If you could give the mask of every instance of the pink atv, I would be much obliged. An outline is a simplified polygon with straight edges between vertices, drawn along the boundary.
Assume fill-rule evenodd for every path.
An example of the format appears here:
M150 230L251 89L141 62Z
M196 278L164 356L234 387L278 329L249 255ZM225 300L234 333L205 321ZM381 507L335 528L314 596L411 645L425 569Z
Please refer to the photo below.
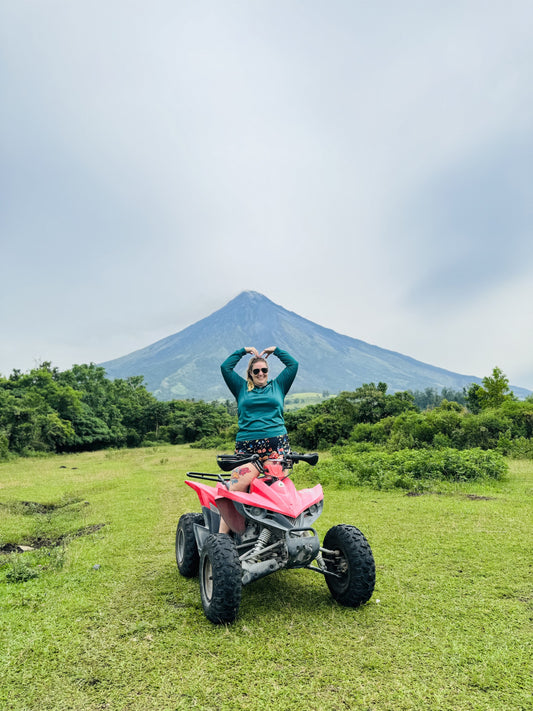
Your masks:
M321 485L298 491L289 477L293 464L301 461L315 466L319 455L291 453L280 459L269 459L261 463L259 456L221 455L217 457L218 466L225 472L252 461L261 473L252 483L248 492L230 491L226 479L220 474L189 472L188 476L194 479L217 481L216 486L185 480L187 484L197 492L203 513L185 513L179 520L176 533L176 559L179 571L185 577L199 576L201 599L206 617L213 623L232 623L237 616L243 586L283 568L305 568L323 575L334 599L343 605L356 607L368 601L373 593L375 581L375 565L371 549L364 535L355 526L342 524L333 527L326 533L322 547L313 525L323 510L323 493ZM229 535L218 533L221 514L233 533Z

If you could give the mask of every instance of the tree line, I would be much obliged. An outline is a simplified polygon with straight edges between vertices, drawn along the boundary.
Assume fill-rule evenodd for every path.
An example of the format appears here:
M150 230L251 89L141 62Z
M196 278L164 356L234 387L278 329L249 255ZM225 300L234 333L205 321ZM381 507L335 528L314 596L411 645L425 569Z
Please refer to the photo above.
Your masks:
M376 447L390 452L409 449L448 448L463 449L480 448L485 450L497 449L504 454L533 457L533 395L520 402L510 390L507 376L498 368L494 368L492 374L483 379L482 384L473 384L453 401L443 397L423 410L415 402L423 394L407 391L388 394L386 383L366 384L352 392L344 392L326 402L286 414L286 420L292 445L306 449L328 449L336 445L348 445L361 451ZM426 391L425 396L436 394Z
M16 370L7 378L0 378L0 458L7 458L10 454L29 455L41 452L63 453L114 447L134 447L153 442L165 442L174 444L191 442L225 431L234 423L235 418L223 404L210 404L199 401L158 401L145 387L142 376L111 380L106 377L104 368L92 364L76 366L61 372L46 362L26 374Z
M142 376L113 380L108 379L103 368L94 364L73 366L70 370L60 371L47 361L26 374L16 370L7 378L0 377L0 459L15 455L72 452L113 447L134 447L156 443L182 444L226 450L232 448L237 430L236 406L233 401L207 403L202 401L159 401L146 389ZM371 383L297 410L286 412L285 417L291 443L295 450L324 450L340 445L348 445L361 451L376 448L391 451L445 447L499 449L502 453L533 457L533 396L519 402L509 389L508 379L499 368L494 368L492 374L462 392L426 390L388 393L386 383Z

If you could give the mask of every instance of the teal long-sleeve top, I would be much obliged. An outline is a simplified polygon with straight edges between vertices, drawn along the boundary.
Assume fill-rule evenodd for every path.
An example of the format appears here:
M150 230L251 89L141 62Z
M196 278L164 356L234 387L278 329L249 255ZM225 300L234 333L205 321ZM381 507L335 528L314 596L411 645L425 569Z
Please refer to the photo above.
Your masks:
M274 380L268 381L264 387L255 387L249 392L246 379L235 373L234 369L246 352L242 347L233 353L221 364L222 375L228 387L236 399L238 408L238 425L237 442L275 437L286 434L287 432L283 415L284 399L294 380L298 369L298 362L284 350L277 348L272 352L286 366L283 370Z

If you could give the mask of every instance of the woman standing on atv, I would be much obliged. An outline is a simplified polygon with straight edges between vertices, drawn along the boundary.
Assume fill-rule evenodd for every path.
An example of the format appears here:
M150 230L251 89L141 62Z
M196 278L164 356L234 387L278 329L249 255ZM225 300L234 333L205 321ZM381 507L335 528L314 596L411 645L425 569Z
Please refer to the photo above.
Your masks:
M255 347L245 347L235 351L221 365L222 376L237 402L238 408L238 428L235 447L235 454L259 454L265 459L274 455L288 453L290 450L286 427L283 416L284 399L294 381L298 368L298 362L284 350L274 346L264 349L260 354ZM229 489L235 491L245 491L253 480L260 472L252 462L232 470ZM273 353L285 366L284 370L273 380L268 381L268 366L266 360ZM253 356L248 364L246 380L233 371L239 361L247 353ZM220 533L229 533L229 528L221 518Z

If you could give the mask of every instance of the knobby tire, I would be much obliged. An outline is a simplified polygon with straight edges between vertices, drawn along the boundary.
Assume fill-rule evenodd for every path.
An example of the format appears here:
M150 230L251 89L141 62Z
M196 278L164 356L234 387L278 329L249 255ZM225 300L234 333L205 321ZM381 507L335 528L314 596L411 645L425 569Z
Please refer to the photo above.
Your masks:
M177 566L181 575L188 578L194 577L198 574L199 566L199 555L194 532L194 523L204 525L204 516L200 513L186 513L180 517L177 528L176 533L175 549Z
M323 545L326 549L340 552L340 558L332 559L325 557L326 567L341 577L326 576L326 581L333 598L342 605L352 607L357 607L367 602L373 594L375 583L375 564L372 552L369 544L362 532L354 526L341 524L331 528L327 533L324 539Z
M227 624L233 622L237 615L241 600L242 588L242 570L235 542L228 534L210 534L205 540L200 557L199 577L202 604L206 617L215 624Z

